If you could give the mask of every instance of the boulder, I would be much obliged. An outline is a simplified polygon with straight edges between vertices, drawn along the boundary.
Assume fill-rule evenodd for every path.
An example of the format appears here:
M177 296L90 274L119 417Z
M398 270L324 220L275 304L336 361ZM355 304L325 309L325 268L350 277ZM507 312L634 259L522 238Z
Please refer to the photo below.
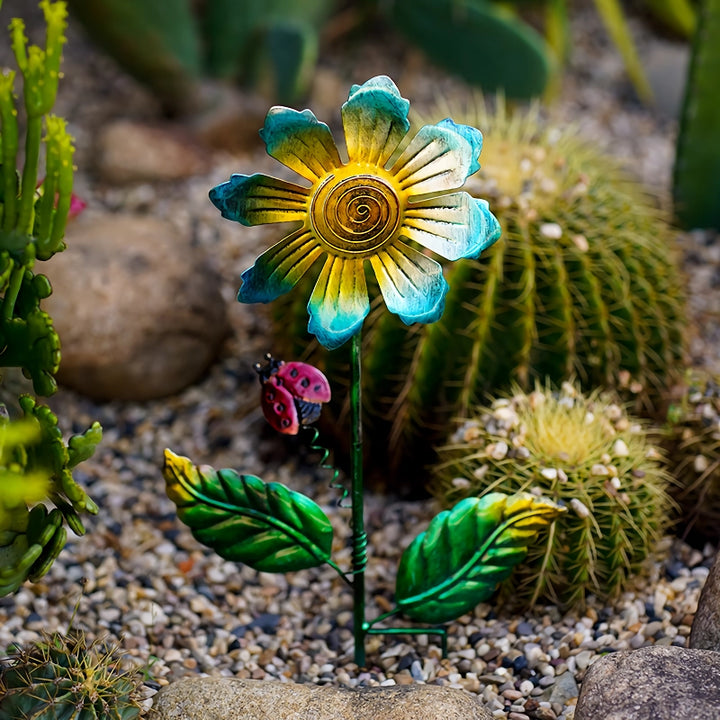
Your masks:
M593 664L588 670L583 681L573 720L720 720L720 653L669 646L649 646L632 651L624 651L605 656Z
M196 175L207 173L210 169L210 154L201 147L189 132L180 126L156 126L128 120L120 120L110 124L102 130L97 140L97 159L98 171L102 179L112 183L155 182L179 180Z
M699 649L720 651L720 562L717 555L701 592L692 626L689 642L689 647Z
M492 714L484 708L476 697L462 690L430 685L411 685L352 689L324 686L220 677L183 678L165 687L156 695L148 720L272 720L492 720Z
M220 281L202 253L166 222L146 216L86 213L69 227L65 238L68 248L36 269L50 277L54 293L42 304L51 316L61 341L61 364L58 378L61 383L95 399L146 400L175 393L197 380L212 362L229 331L225 304L219 291Z

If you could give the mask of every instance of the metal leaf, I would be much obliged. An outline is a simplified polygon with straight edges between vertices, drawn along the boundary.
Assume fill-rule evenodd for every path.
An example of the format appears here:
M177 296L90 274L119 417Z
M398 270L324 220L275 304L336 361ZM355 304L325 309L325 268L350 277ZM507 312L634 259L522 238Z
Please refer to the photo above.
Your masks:
M178 516L191 530L196 539L214 550L223 558L244 563L255 569L267 572L286 572L317 566L329 561L332 542L332 527L326 515L318 505L303 494L292 491L280 483L266 483L253 475L241 475L230 469L216 470L209 466L197 467L187 458L179 456L166 449L163 473L167 486L167 493L178 509Z
M481 498L468 498L459 502L452 510L440 512L431 522L427 530L416 537L401 558L396 583L397 606L410 618L423 622L439 623L455 619L490 597L498 585L525 556L529 544L539 532L564 510L545 498L538 498L528 493L520 493L509 496L499 493L491 493Z

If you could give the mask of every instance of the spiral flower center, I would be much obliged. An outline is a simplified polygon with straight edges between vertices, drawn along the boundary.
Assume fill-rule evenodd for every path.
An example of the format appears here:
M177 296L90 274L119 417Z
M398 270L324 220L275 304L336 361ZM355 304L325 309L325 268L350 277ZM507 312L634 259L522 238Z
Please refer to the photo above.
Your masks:
M310 219L316 235L334 251L344 255L368 255L373 253L394 237L401 221L402 209L400 198L391 185L375 175L359 174L338 177L334 172L324 179L312 197L310 209Z

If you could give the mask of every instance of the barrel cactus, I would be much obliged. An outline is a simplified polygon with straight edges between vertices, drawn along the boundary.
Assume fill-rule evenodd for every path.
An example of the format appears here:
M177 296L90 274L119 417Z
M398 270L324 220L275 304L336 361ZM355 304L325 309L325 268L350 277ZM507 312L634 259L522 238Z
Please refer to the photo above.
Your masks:
M82 633L73 632L66 636L59 633L48 635L27 649L21 650L8 660L0 662L0 717L9 720L53 720L66 717L75 720L131 720L139 716L140 708L136 694L137 685L129 674L118 669L119 655L117 647L105 645L100 639L88 644Z
M671 493L678 506L678 529L687 538L694 542L710 541L717 544L720 539L720 378L697 373L690 378L681 400L670 407L667 425L663 429L660 440L666 451L675 482L671 487Z
M487 392L509 387L513 381L528 390L536 380L560 382L575 376L585 388L626 386L636 391L635 399L647 407L658 400L680 369L683 352L684 305L670 226L647 194L609 158L570 131L542 125L534 110L509 114L501 102L492 112L481 102L466 112L450 107L437 115L453 114L461 122L481 128L485 136L480 171L466 184L470 194L487 198L502 227L502 238L478 260L464 260L445 267L450 288L443 317L432 325L406 327L380 308L367 321L364 338L364 384L370 466L399 471L417 483L418 472L432 460L431 450L452 417L461 415ZM277 346L293 357L310 354L336 385L347 377L346 352L323 353L306 333L305 292L291 293L287 304L275 303Z
M629 417L622 407L597 392L585 396L573 385L565 382L559 392L541 386L528 394L519 390L473 411L439 451L440 461L434 470L431 488L444 504L451 505L463 498L495 492L507 493L526 492L547 497L569 510L556 519L546 536L537 541L504 588L513 603L529 605L542 600L568 607L581 606L588 592L603 598L614 598L625 588L630 577L639 572L668 523L671 504L667 492L668 477L659 460L659 452L649 443L643 425Z

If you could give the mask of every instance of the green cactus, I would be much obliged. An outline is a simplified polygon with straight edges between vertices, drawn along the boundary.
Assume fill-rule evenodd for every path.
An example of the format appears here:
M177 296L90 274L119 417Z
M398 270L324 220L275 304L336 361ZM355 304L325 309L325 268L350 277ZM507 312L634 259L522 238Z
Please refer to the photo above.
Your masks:
M26 122L24 163L21 175L16 170L19 146L18 110L14 93L15 71L0 74L0 133L2 187L0 213L0 343L4 349L0 357L0 367L22 367L24 375L32 379L35 392L48 396L57 389L54 377L60 362L59 343L50 318L40 307L40 302L52 292L45 276L33 274L35 259L46 260L65 248L62 241L71 201L73 176L72 159L74 149L63 120L48 115L55 101L66 19L65 5L44 0L40 4L47 22L46 49L28 45L22 21L15 17L10 26L12 45L23 80ZM46 176L42 183L42 192L38 192L38 168L42 144L46 148ZM44 143L42 137L43 121L46 129Z
M132 75L148 86L167 111L173 114L195 109L197 101L197 85L201 71L201 48L197 25L189 0L154 0L150 3L143 0L67 0L71 12L86 28L92 40L98 44Z
M11 428L19 422L27 424L34 432L33 436L7 449L0 468L0 480L3 484L3 496L0 502L0 596L13 592L26 580L36 581L45 574L64 546L66 539L66 525L77 535L84 535L85 529L79 513L97 514L98 507L73 478L72 470L81 462L91 456L103 433L97 421L84 434L72 436L66 444L57 425L57 418L47 406L40 405L29 395L19 397L19 403L25 415L24 420L1 427ZM27 483L34 478L47 479L42 498L26 496L9 503L5 483L21 475ZM41 500L49 501L54 507L49 512Z
M170 114L191 113L201 109L200 79L204 73L227 80L252 80L276 100L289 103L308 90L317 58L319 31L334 5L332 0L245 0L240 4L235 0L209 0L200 4L185 0L68 0L71 12L84 25L92 39L132 75L150 88Z
M138 684L131 673L120 671L119 647L97 640L88 645L83 633L73 632L67 636L57 633L49 634L26 650L21 650L9 659L0 661L0 717L9 720L55 720L66 717L75 720L130 720L139 716L140 708L137 692Z
M0 306L0 367L20 368L38 395L51 395L57 388L55 377L60 361L60 342L49 315L41 308L41 302L53 291L46 276L34 273L35 262L48 260L65 248L63 239L72 199L73 169L73 146L64 120L49 115L56 97L67 12L64 2L40 1L47 25L46 48L28 44L22 21L16 18L10 24L11 43L23 81L23 105L19 107L14 93L15 71L0 73ZM102 434L98 423L65 444L53 413L30 396L22 396L17 400L25 425L34 431L23 441L4 444L0 472L0 596L13 592L27 579L35 581L46 572L66 542L66 526L80 536L85 531L78 513L97 513L97 507L73 479L72 468L91 455ZM21 174L16 171L20 141L18 113L25 109L24 161ZM36 489L39 478L47 482L43 492L25 492L19 495L13 489L21 479ZM6 415L0 418L0 432L13 437L15 423L8 424ZM45 178L38 184L38 169L43 145L45 149ZM49 511L44 502L53 506Z
M720 123L720 105L717 101L717 85L720 74L720 0L704 0L701 5L701 12L696 31L676 149L673 192L676 216L684 228L712 228L720 230Z
M486 91L504 90L509 97L523 98L536 97L542 93L553 70L552 54L542 37L530 26L514 15L509 6L483 0L394 0L390 17L397 29L425 51L431 59L467 81L480 86Z
M242 13L237 12L236 0L213 0L206 5L203 18L206 41L208 47L207 68L211 75L228 79L252 80L266 95L284 103L291 103L307 92L312 80L313 72L317 60L320 30L332 10L333 0L305 0L301 3L291 0L245 0Z
M675 482L670 488L670 492L678 507L678 528L684 536L694 541L709 541L717 544L720 539L720 378L704 375L696 372L689 380L681 399L670 407L666 426L661 430L658 441L665 450Z
M440 451L440 462L434 470L433 491L448 507L462 498L497 492L506 493L527 492L548 498L568 509L551 527L546 537L534 544L505 587L505 596L520 605L531 605L540 599L567 607L582 606L587 593L594 593L603 599L616 597L627 585L631 576L639 572L669 520L668 476L659 461L660 455L649 443L643 425L628 416L620 406L596 392L584 397L575 386L565 382L558 393L539 386L529 395L517 389L510 396L495 400L490 406L474 408L470 419L464 422Z
M448 107L440 113L482 129L485 135L480 171L464 187L475 196L487 198L502 227L502 238L479 259L457 262L445 269L450 288L443 317L432 325L407 327L380 308L372 312L364 333L364 389L368 467L386 476L389 468L399 490L422 484L423 468L433 460L432 447L445 432L450 418L462 415L486 393L517 382L527 389L536 380L577 378L584 388L625 386L644 410L659 399L680 372L683 351L684 306L670 227L637 183L624 176L613 161L565 130L540 126L533 112L507 116L502 102L492 114L481 104L467 112ZM338 388L347 378L347 352L324 353L305 331L307 287L272 305L276 320L275 353L294 358L311 357ZM337 405L327 427L335 429L344 409Z

